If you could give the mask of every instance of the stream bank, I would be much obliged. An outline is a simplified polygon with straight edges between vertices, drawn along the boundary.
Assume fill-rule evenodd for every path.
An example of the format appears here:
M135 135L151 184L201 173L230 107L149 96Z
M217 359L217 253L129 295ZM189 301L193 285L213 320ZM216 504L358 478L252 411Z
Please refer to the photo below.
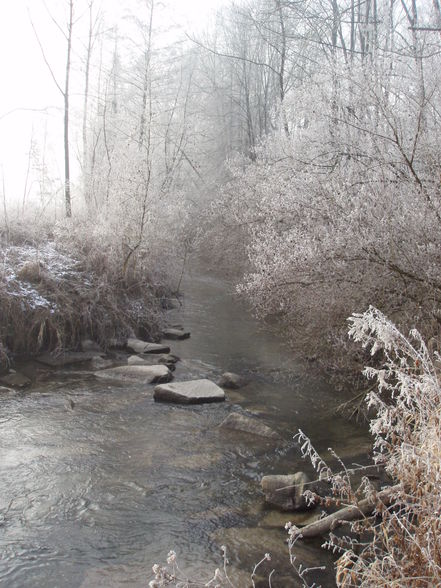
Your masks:
M6 373L11 363L19 357L33 356L43 351L78 350L82 339L90 336L104 348L111 338L127 337L134 333L156 340L161 331L163 314L168 305L171 292L165 273L159 268L155 272L144 259L133 266L123 264L124 252L113 243L114 235L100 235L99 230L70 231L68 226L59 226L52 229L41 227L37 235L27 234L20 224L8 230L7 236L0 230L0 358L0 374Z
M265 508L259 482L263 475L309 469L291 439L299 427L312 438L317 449L325 455L331 445L348 464L365 458L369 447L368 431L334 414L334 409L341 400L320 376L309 373L309 366L294 363L289 348L253 319L246 308L230 295L227 283L212 277L191 275L183 286L186 296L181 307L170 312L169 323L182 323L193 333L190 339L172 342L172 352L181 357L174 373L175 381L205 378L217 381L222 372L231 371L243 375L251 383L236 391L228 391L226 403L185 407L153 402L153 386L99 380L84 366L55 369L30 364L36 378L32 390L2 394L0 398L2 440L0 470L0 510L5 513L0 532L3 557L0 563L0 580L12 588L47 588L146 587L151 574L151 566L164 560L170 548L176 550L181 568L190 575L208 578L221 563L221 545L227 545L232 577L239 587L246 586L254 565L267 552L272 553L273 587L299 586L289 567L283 524L291 517ZM285 443L220 429L218 425L231 413L250 412L279 433ZM307 565L328 564L328 571L316 578L324 586L333 586L332 558L316 541L300 546L298 559Z

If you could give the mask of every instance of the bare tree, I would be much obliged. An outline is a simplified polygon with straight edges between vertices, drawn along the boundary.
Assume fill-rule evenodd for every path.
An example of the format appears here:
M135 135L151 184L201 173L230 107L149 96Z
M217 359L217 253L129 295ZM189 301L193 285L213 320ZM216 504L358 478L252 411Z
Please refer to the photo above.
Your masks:
M71 192L70 163L69 130L69 118L70 112L69 108L71 65L73 32L74 20L74 0L68 0L68 17L66 31L51 15L51 19L66 41L66 60L64 86L58 81L53 69L47 56L34 24L31 18L31 23L45 63L54 82L63 97L64 107L64 119L63 123L64 137L64 166L65 176L64 187L65 213L67 218L72 217Z

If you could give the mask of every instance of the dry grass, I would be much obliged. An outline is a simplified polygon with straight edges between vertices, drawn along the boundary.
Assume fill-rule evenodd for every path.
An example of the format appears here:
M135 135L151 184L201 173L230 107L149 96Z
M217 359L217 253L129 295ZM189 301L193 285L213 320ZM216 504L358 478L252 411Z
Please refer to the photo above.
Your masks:
M162 310L168 299L169 291L160 277L146 271L146 264L132 265L130 272L121 273L123 253L115 244L115 237L102 226L98 235L91 225L47 227L40 225L39 230L26 231L26 227L17 222L0 233L2 241L0 279L0 362L5 364L6 356L32 354L43 350L76 349L84 336L91 337L105 347L110 338L136 334L156 340L160 331Z
M390 502L383 502L369 480L365 478L357 492L352 488L349 476L334 475L327 469L327 476L333 483L334 494L340 502L356 505L362 497L371 498L375 504L373 516L365 516L359 521L350 525L351 532L346 537L337 537L331 533L327 546L341 554L337 564L337 585L342 588L429 588L441 586L441 387L439 379L441 360L440 355L431 353L417 331L412 331L409 337L404 336L382 313L372 307L363 314L351 316L350 335L374 354L381 354L383 358L381 368L366 368L365 374L376 381L376 386L368 395L368 405L376 412L370 423L373 436L375 461L384 467L392 482L394 489ZM309 451L313 463L323 464L313 451Z

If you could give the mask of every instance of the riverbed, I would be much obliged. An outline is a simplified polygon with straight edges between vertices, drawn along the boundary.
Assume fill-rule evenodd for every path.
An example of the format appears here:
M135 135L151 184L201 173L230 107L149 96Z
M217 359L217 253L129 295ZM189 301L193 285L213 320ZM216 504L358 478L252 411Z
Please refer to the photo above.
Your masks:
M176 381L205 377L216 381L223 371L233 371L249 379L249 384L240 390L228 392L226 403L185 407L153 402L153 386L126 385L100 380L85 366L54 370L37 364L27 364L36 382L29 391L1 393L0 400L0 583L9 588L92 588L147 587L153 564L164 562L170 549L175 551L183 573L207 582L216 567L222 567L221 545L227 545L230 577L237 588L247 587L254 564L268 551L273 558L258 569L264 579L273 568L272 587L302 586L290 568L283 525L291 516L274 512L264 506L259 481L264 474L312 470L302 459L292 437L300 427L326 457L330 446L349 464L365 457L370 446L366 428L335 414L335 409L341 400L327 380L297 359L276 334L256 321L247 308L232 295L231 286L223 280L209 276L189 275L184 286L185 296L179 307L170 312L169 322L182 324L191 331L191 339L171 343L172 349L181 359L174 374ZM233 411L251 414L278 432L283 439L279 442L219 428L220 422ZM326 565L328 570L310 575L325 588L333 585L333 558L317 541L298 547L298 560L306 565ZM268 585L267 580L259 578L258 585Z

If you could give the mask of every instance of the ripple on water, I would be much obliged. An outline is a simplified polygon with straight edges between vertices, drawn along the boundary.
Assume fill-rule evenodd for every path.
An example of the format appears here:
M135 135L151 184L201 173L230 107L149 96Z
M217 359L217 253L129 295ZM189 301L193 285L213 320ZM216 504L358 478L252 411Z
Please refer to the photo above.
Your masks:
M299 426L318 441L318 447L344 446L343 437L361 445L364 437L332 415L320 420L316 417L332 408L333 391L324 382L309 376L295 362L286 347L267 331L260 329L244 308L230 298L224 283L213 279L194 279L188 286L188 294L178 320L193 332L190 340L173 343L173 352L182 357L175 373L176 380L208 377L215 380L225 370L251 375L251 382L237 393L226 393L232 400L214 405L181 407L153 402L153 387L99 382L83 369L45 372L30 393L0 395L0 509L3 513L0 540L0 581L9 588L93 588L146 587L153 562L163 562L170 548L177 551L183 568L207 580L215 568L223 565L219 545L228 544L233 577L239 587L247 585L251 568L268 551L272 551L274 567L280 566L279 579L272 586L289 586L284 531L257 526L264 516L259 480L266 473L294 471L306 468L289 439ZM234 410L248 410L281 434L288 442L276 447L272 441L220 429L219 425L236 403ZM301 548L307 563L328 557L314 546ZM325 586L333 586L330 575Z

